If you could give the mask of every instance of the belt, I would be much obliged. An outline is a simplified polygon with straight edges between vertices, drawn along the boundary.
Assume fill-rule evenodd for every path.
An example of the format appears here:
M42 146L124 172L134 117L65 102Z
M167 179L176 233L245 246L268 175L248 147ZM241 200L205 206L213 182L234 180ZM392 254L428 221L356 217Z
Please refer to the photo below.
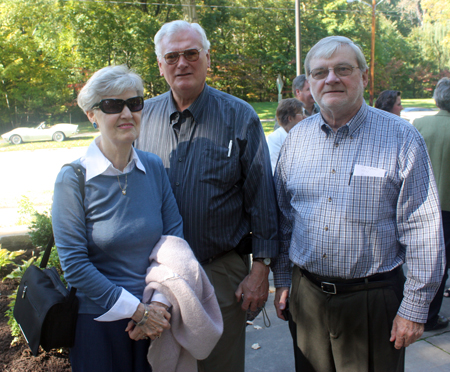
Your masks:
M202 266L208 264L212 263L212 262L221 257L224 256L234 250L233 248L232 250L228 251L224 251L217 254L207 259L198 262L202 265Z
M364 278L353 279L337 281L340 279L332 278L327 278L318 276L300 268L299 269L304 276L313 284L321 289L324 293L331 294L335 294L355 292L365 290L386 287L392 284L392 279L397 276L400 269L402 268L399 267L389 272L377 274Z

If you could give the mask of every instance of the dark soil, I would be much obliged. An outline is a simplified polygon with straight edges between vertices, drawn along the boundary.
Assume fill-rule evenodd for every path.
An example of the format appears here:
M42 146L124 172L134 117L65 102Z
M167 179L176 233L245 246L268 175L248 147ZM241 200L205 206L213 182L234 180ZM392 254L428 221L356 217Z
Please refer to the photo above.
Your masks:
M9 301L8 297L15 289L19 283L8 279L2 282L1 280L7 273L4 268L0 270L0 371L7 372L70 372L71 369L68 357L68 351L59 352L55 350L46 352L41 349L38 356L34 357L31 352L25 341L15 346L11 347L12 338L8 324L8 319L5 315Z

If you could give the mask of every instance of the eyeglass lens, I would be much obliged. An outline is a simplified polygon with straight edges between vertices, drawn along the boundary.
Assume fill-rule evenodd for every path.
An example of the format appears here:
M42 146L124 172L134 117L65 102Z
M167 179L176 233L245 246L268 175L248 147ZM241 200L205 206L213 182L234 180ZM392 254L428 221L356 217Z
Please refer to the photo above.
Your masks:
M177 63L180 57L180 55L183 55L186 60L192 62L196 62L199 58L199 54L201 50L193 49L186 49L188 50L180 51L170 52L164 55L165 61L169 64L173 64Z
M113 114L122 112L125 105L128 107L131 112L137 112L143 110L143 97L137 96L138 97L133 97L126 100L118 99L105 99L101 100L99 104L93 107L98 106L101 110L103 112L107 114Z
M340 76L348 76L352 74L354 68L358 68L350 65L344 64L343 65L339 65L335 66L331 69L321 68L317 68L310 71L311 76L316 80L320 80L325 79L329 74L329 70L333 70L335 75Z

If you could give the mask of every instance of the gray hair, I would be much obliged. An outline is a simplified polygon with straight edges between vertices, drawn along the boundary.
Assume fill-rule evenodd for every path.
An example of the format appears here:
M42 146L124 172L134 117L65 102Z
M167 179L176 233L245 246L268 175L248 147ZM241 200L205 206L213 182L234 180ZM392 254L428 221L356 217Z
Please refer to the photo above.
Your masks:
M191 23L181 20L177 20L164 24L161 28L156 34L154 38L155 49L155 53L160 60L163 57L161 49L161 44L162 40L166 37L170 37L176 33L182 31L193 30L197 32L201 36L202 42L202 47L206 54L210 48L210 43L207 38L206 34L203 28L197 23Z
M306 75L303 74L298 76L293 80L292 85L292 91L295 98L296 95L296 90L300 90L301 91L304 87L306 79Z
M282 127L286 127L289 123L289 117L295 117L295 115L303 113L304 106L302 102L294 98L287 99L282 99L279 103L276 112L276 117L279 123Z
M112 96L117 96L128 90L134 90L137 92L137 96L143 96L143 83L141 77L132 71L125 65L120 65L116 66L109 66L96 71L80 91L78 95L77 102L80 108L85 112L92 110L92 107L103 99Z
M434 92L433 97L435 101L438 108L442 110L445 110L450 112L450 79L446 77L440 79L437 84Z
M310 71L310 61L314 58L323 58L327 59L331 57L338 49L344 46L348 46L355 52L357 60L358 66L361 72L367 71L368 67L366 60L362 51L360 47L348 38L341 36L331 36L320 40L319 42L314 45L308 53L305 59L305 73L308 78Z

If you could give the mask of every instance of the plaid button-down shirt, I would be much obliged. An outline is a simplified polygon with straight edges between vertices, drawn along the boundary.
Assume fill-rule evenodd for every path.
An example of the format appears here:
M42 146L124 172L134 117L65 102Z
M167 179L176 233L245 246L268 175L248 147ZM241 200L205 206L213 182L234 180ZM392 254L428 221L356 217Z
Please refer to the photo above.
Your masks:
M276 191L280 210L280 255L274 267L276 287L290 285L290 260L296 265L320 276L343 278L359 278L390 271L406 262L409 269L404 291L404 298L398 313L406 319L421 322L426 322L429 304L441 282L445 261L439 202L431 165L423 139L414 127L394 115L369 107L364 103L358 113L344 126L335 133L324 121L320 114L303 121L291 130L281 150L275 174Z

